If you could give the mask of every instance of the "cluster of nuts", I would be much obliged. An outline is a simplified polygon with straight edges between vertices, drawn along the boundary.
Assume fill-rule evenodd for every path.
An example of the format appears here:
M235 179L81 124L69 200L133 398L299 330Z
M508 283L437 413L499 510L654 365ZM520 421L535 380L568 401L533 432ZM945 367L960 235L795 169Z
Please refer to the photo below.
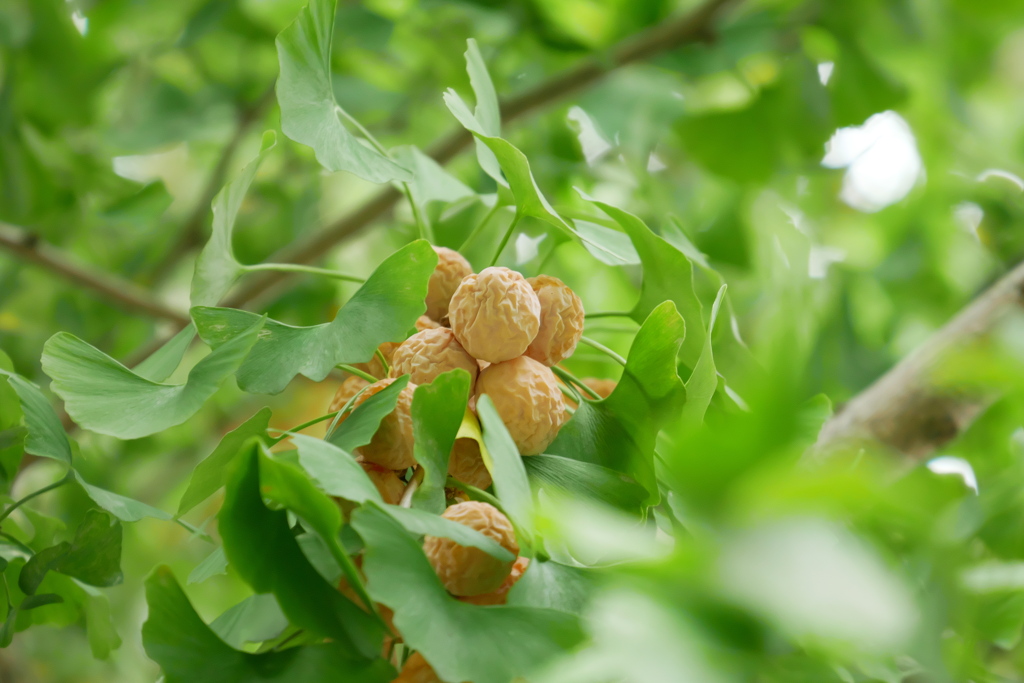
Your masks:
M559 279L544 275L528 279L508 268L491 267L474 274L469 263L454 250L435 247L439 261L429 281L425 315L416 322L417 332L401 343L384 343L377 349L391 367L385 377L385 365L376 358L360 368L379 380L371 384L359 377L349 377L339 388L330 409L333 413L349 403L355 408L405 374L410 381L400 393L395 410L383 419L371 442L357 449L355 454L386 502L399 505L407 486L403 477L415 470L411 408L414 388L459 367L471 376L470 407L475 410L478 397L487 394L522 456L544 453L571 412L562 394L563 388L550 368L572 355L583 333L584 311L579 297ZM525 571L530 560L518 556L519 549L511 523L499 510L486 503L470 501L460 492L449 490L451 504L442 516L477 530L509 551L514 559L503 562L476 548L463 546L447 538L425 537L424 550L445 589L459 600L478 605L504 605L509 590ZM448 475L458 481L483 490L493 482L475 439L458 438L450 454ZM408 661L397 681L438 681L428 663L416 652ZM591 385L596 392L606 396L609 386Z

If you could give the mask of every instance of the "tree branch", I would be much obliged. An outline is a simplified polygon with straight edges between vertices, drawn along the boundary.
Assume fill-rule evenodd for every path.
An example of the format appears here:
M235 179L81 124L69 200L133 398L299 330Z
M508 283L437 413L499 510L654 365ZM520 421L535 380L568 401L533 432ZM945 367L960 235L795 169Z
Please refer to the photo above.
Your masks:
M605 53L586 59L577 66L501 103L502 121L508 123L592 84L619 67L642 60L683 44L708 39L714 23L727 8L741 0L709 0L694 11L677 19L658 25L622 41ZM360 207L324 229L285 247L271 257L273 262L308 263L318 260L334 245L364 228L388 213L403 196L390 185L382 188ZM284 273L265 273L250 278L222 304L238 309L290 276ZM440 164L444 164L470 145L473 137L464 129L460 128L450 133L428 149L428 154Z
M821 455L867 441L880 443L914 458L924 458L960 434L998 397L994 392L968 387L951 388L936 382L936 375L955 352L985 339L1011 314L1021 312L1024 305L1024 262L1022 262L973 301L926 342L849 402L823 426L813 450L814 454Z
M73 261L60 250L41 240L38 236L15 226L0 221L0 245L18 257L57 274L71 282L94 291L127 309L144 313L157 318L169 320L181 326L189 324L188 316L171 308L131 281L106 273L94 271Z

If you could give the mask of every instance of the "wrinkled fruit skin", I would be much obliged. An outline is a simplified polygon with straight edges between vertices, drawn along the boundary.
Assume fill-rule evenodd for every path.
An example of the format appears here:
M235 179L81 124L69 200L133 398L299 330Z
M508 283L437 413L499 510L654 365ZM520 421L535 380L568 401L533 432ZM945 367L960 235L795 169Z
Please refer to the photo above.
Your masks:
M341 385L338 389L330 405L328 412L334 412L343 408L347 402L366 386L369 386L369 382L362 378L357 376L349 376Z
M547 367L529 357L522 356L517 358L490 366L481 373L477 381L475 397L487 394L493 402L497 411L522 455L540 454L555 438L560 428L567 418L564 401L554 373Z
M469 373L471 380L471 390L479 371L477 362L459 343L449 328L438 328L418 332L401 344L392 355L391 376L396 377L406 374L410 374L410 381L418 385L430 383L439 375L445 372L459 368Z
M448 474L457 480L480 489L485 489L491 485L492 478L483 461L479 445L474 439L466 438L460 438L455 441L449 460Z
M387 375L382 364L375 353L373 358L367 362L353 364L354 367L367 373L379 379L384 379ZM400 342L384 342L378 346L378 349L390 365L393 354L400 344Z
M525 557L519 557L515 562L509 575L502 583L500 587L494 591L476 596L469 596L457 598L466 603L482 606L503 605L507 602L509 591L527 570L530 559Z
M442 326L428 316L424 315L419 317L415 323L415 327L418 332L430 329L436 329Z
M540 301L530 285L519 273L503 267L491 267L483 270L480 274L467 276L454 293L449 311L449 321L456 338L473 357L493 363L497 363L515 358L523 354L537 335L540 325Z
M542 275L527 280L537 294L541 307L539 331L527 349L525 354L547 366L553 366L572 355L582 335L584 326L584 310L581 300L568 286L558 279L550 276Z
M411 415L411 407L415 385L411 382L400 392L395 409L382 420L370 443L355 449L355 454L361 456L367 462L376 464L391 470L403 470L415 464L413 453L413 427ZM372 396L390 385L395 379L383 379L371 385L356 399L353 408L357 408Z
M381 495L385 503L395 505L399 504L405 489L405 485L396 472L374 463L362 462L360 464Z
M441 680L419 652L414 652L406 661L399 675L392 683L444 683Z
M438 257L438 263L429 280L426 301L426 316L434 321L442 321L449 313L449 303L455 291L463 279L472 273L472 268L468 261L459 253L451 249L443 247L433 247Z
M484 594L498 589L511 571L514 560L503 562L476 548L462 546L447 538L426 536L424 540L424 551L446 589L455 596L471 596ZM444 511L443 517L471 528L489 537L516 556L519 550L511 523L500 511L485 502L467 501L451 506Z

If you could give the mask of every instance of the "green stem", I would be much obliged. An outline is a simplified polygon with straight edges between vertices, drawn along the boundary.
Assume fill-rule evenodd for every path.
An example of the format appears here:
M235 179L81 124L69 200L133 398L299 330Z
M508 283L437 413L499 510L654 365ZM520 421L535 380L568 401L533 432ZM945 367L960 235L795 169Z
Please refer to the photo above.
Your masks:
M518 210L506 231L490 264L493 267L497 262L500 256L510 239L520 219L520 215Z
M567 382L570 382L575 385L581 390L588 394L595 400L601 400L602 397L582 381L564 369L555 366L551 368L553 372Z
M273 430L282 432L281 436L274 439L270 445L272 446L287 438L291 434L299 432L309 427L332 418L339 414L342 411L335 411L308 421L293 427L287 430Z
M327 439L333 432L341 418L344 415L349 411L354 403L362 393L364 393L368 387L363 387L352 397L344 405L336 414L335 418L328 427L325 434L325 439Z
M631 313L627 312L596 312L592 313L585 313L585 319L593 319L617 317L631 317Z
M70 468L62 479L25 496L8 507L0 516L0 523L7 519L17 508L32 499L42 494L57 488L68 482L72 477Z
M580 342L581 342L603 353L624 367L626 364L626 359L614 351L596 341L585 336L580 337Z
M409 203L411 211L419 233L420 238L425 240L432 244L435 242L432 228L429 223L422 214L413 198L411 190L407 182L401 182L403 191Z
M344 364L338 364L336 367L344 371L362 378L372 384L380 380L364 371L358 369L350 365Z
M390 365L384 356L379 346L375 351L375 355L381 364L384 372L385 377L390 375Z
M449 488L454 488L462 491L467 494L473 499L488 503L504 513L504 510L499 500L495 497L483 490L468 484L459 481L450 476L447 478L445 486Z
M560 391L567 397L574 401L578 405L582 403L582 398L579 393L571 388L561 384L559 386Z
M500 202L495 198L495 205L487 213L482 220L471 232L457 250L461 253L477 238L496 213L500 207Z
M318 275L355 283L365 283L365 279L341 273L333 270L298 264L280 263L262 263L244 266L243 271L248 272L271 271L301 273Z
M7 539L14 544L20 547L24 550L30 554L34 554L34 552L31 548L20 541L13 536L9 534L4 532L0 532L0 536Z

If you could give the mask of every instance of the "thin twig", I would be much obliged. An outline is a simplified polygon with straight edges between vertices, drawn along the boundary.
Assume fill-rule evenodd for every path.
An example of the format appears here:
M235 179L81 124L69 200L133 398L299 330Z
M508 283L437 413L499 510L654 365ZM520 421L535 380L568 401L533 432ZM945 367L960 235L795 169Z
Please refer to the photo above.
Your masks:
M189 323L189 318L185 313L175 310L129 280L104 272L97 271L76 262L61 250L43 241L36 235L26 230L0 221L0 246L23 260L44 268L76 284L100 294L105 299L131 311L145 313L156 318L169 320L183 327Z
M557 101L594 83L615 69L653 56L684 44L707 40L715 22L730 5L736 4L741 0L709 0L705 4L686 15L651 28L624 40L606 52L585 60L575 67L501 103L502 121L507 124L551 103ZM356 233L390 212L403 195L395 187L387 186L377 192L363 205L324 229L285 247L271 257L275 262L309 263L319 259L337 243ZM289 276L283 273L266 273L252 278L227 299L225 306L240 308ZM443 165L469 146L473 138L464 128L455 129L427 151L435 161Z
M937 375L955 353L983 340L1013 313L1021 313L1024 305L1024 261L979 296L922 345L841 408L822 428L811 454L821 455L866 442L876 442L915 458L924 458L963 432L998 396L998 392L963 386L952 387Z

